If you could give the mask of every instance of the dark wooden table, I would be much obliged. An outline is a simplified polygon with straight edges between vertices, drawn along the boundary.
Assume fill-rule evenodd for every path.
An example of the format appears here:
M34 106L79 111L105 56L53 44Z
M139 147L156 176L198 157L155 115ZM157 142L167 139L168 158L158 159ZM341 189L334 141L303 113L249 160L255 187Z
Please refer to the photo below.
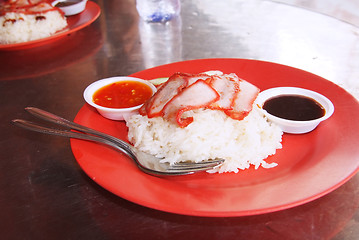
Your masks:
M185 216L158 211L135 204L112 194L95 183L84 173L75 160L68 139L38 134L20 129L10 124L13 118L31 118L23 109L27 106L36 106L72 120L85 103L82 97L83 90L91 83L105 77L128 75L147 68L175 61L204 58L244 58L265 60L304 69L336 83L358 97L359 31L355 24L349 24L328 16L299 8L269 1L212 1L204 3L200 1L182 1L182 17L166 24L144 24L138 17L133 0L97 0L97 4L101 7L101 15L93 24L73 34L39 47L13 51L0 51L0 103L1 107L0 126L0 217L0 239L219 239L341 239L353 240L359 238L359 175L355 176L338 189L312 202L283 211L253 216L225 218L212 218Z

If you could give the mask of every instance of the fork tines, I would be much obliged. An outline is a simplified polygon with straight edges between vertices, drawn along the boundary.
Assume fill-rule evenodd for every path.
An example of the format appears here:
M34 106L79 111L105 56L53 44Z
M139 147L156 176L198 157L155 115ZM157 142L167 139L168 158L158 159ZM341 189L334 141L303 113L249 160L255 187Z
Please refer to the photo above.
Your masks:
M218 166L222 165L224 161L223 159L216 159L214 160L210 160L196 163L192 162L184 162L174 163L174 164L170 166L168 170L174 171L183 170L191 170L189 169L198 170L203 170L208 169L208 170Z

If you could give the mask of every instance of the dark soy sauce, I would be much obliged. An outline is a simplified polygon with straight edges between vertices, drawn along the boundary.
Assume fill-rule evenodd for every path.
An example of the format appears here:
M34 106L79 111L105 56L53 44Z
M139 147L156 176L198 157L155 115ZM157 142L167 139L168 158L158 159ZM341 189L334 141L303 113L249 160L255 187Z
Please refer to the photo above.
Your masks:
M59 2L54 6L57 7L65 7L70 6L76 4L80 2L80 0L75 0L77 1L73 0L75 1L67 1Z
M275 97L269 99L264 103L263 108L265 110L269 113L275 116L289 120L304 121L317 119L323 117L325 113L325 110L321 104L311 98L299 95L283 95Z

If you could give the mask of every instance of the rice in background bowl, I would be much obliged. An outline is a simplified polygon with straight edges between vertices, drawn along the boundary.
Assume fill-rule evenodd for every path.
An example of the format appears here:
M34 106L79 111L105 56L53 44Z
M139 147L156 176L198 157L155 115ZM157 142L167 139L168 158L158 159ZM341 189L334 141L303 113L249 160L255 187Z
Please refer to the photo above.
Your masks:
M137 114L128 119L126 123L129 130L128 136L129 140L136 147L142 151L149 153L163 159L162 162L168 162L172 164L176 162L190 160L194 162L199 162L207 159L222 158L226 160L224 164L220 167L209 172L212 173L236 172L247 169L253 164L257 170L258 167L270 168L277 166L277 163L268 163L264 160L270 155L275 154L276 150L282 147L281 142L283 133L280 128L270 122L259 112L258 107L254 106L252 112L244 119L240 121L231 118L221 111L199 109L185 113L194 117L194 121L185 128L181 128L176 125L169 122L160 117L150 118Z
M25 7L14 9L10 8L6 11L6 6L1 9L0 20L0 44L11 44L25 42L45 38L50 36L62 30L65 30L68 25L67 21L62 12L58 9L53 7L47 3L40 3L29 9Z

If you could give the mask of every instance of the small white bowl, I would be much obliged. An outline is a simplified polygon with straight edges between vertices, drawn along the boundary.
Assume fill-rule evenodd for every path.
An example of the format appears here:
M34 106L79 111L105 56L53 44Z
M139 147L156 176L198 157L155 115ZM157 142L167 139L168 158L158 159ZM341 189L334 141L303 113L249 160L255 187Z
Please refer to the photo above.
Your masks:
M80 13L84 10L86 6L87 0L57 0L53 2L52 1L52 6L56 7L60 9L64 12L65 16L70 16L75 15ZM70 4L71 5L63 6L55 6L60 3L65 3L65 2Z
M265 90L259 94L256 100L256 104L260 110L268 119L276 124L281 128L283 132L295 134L300 134L309 132L313 130L317 127L319 123L329 118L333 114L334 110L334 106L330 100L324 96L316 92L309 90L301 88L291 87L278 87ZM308 97L313 99L319 103L325 110L325 115L317 119L304 121L289 120L274 116L263 109L264 103L269 99L275 97L283 95L296 95Z
M122 76L120 77L113 77L99 80L89 85L85 90L83 94L85 101L90 105L97 109L98 112L104 117L113 120L123 120L138 112L138 110L143 104L136 106L128 108L109 108L98 105L93 102L93 96L96 91L101 88L110 84L123 81L135 81L143 83L149 86L152 90L152 95L157 91L156 87L149 81L132 77Z

